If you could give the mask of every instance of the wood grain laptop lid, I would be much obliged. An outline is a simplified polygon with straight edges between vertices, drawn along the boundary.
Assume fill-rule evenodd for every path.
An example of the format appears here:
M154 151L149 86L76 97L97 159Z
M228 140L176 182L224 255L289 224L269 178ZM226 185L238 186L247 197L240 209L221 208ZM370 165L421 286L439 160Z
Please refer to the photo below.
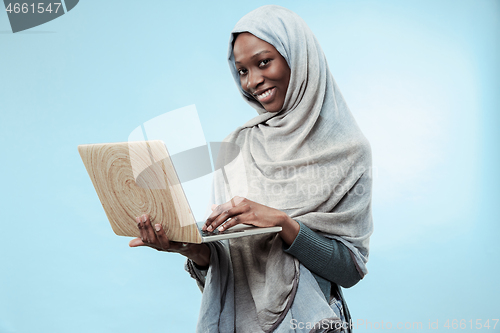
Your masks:
M134 218L145 213L149 214L153 222L162 224L168 238L173 241L196 243L201 243L201 238L192 213L164 143L160 140L82 145L78 146L78 150L114 232L119 236L141 237Z

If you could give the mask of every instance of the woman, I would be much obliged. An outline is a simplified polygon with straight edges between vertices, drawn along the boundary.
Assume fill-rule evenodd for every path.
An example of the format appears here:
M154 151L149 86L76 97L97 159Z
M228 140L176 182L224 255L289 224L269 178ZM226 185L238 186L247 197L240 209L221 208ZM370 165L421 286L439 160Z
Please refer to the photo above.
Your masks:
M332 77L319 43L305 23L298 15L282 7L272 5L261 7L244 16L232 30L229 48L229 65L242 96L260 114L235 131L224 140L240 146L240 155L215 175L213 197L213 210L204 227L205 231L224 230L236 224L243 223L260 227L281 226L282 232L198 245L188 245L169 242L159 224L155 224L156 234L146 215L137 220L142 237L131 241L131 246L147 245L162 250L180 253L188 257L186 268L203 291L202 302L197 332L231 332L348 331L349 315L338 286L351 287L367 274L368 244L372 229L371 202L371 150L368 142L359 129Z

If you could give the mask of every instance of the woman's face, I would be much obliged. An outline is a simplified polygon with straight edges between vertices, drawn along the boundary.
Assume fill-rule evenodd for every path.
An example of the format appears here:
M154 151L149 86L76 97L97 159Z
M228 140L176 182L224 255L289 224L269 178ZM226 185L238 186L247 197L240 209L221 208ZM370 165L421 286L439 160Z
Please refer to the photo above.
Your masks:
M247 32L238 35L235 41L233 50L236 68L238 72L242 89L254 97L264 108L267 112L277 112L281 110L283 106L290 79L290 69L286 61L276 49L270 44L262 40Z

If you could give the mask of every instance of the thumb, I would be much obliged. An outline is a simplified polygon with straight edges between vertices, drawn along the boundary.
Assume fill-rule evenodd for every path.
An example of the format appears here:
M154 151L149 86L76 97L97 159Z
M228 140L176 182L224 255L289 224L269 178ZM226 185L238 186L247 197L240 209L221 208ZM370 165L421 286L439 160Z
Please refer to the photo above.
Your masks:
M144 246L145 244L142 242L141 238L136 238L134 239L133 239L129 242L129 246L132 247Z

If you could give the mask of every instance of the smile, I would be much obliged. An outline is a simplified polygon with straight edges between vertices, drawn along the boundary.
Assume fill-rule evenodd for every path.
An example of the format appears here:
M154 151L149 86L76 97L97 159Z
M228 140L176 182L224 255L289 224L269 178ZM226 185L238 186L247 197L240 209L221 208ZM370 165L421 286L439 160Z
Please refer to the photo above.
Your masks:
M262 94L257 94L255 95L258 101L262 103L265 103L271 100L273 97L275 93L276 88L274 87L269 89L268 89L261 93Z

